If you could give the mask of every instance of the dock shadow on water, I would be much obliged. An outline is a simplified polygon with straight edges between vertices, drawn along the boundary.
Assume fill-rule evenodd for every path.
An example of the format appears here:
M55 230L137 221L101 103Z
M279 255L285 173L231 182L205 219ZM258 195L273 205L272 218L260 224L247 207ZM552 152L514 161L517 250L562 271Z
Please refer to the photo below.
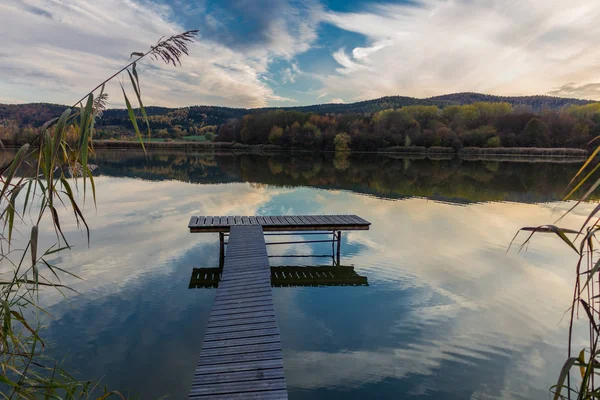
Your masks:
M49 293L43 299L54 315L48 331L55 354L68 354L66 361L85 377L102 379L103 383L144 399L167 395L174 399L187 397L216 291L187 288L218 285L219 235L190 235L186 225L191 215L256 215L357 214L373 223L369 232L346 233L341 243L341 266L330 266L320 258L269 257L273 287L273 301L281 336L286 383L290 399L430 398L434 399L497 398L546 399L566 354L566 322L560 320L570 301L572 276L563 266L574 258L551 238L536 238L527 252L506 251L508 244L520 226L542 224L557 217L568 205L559 202L565 186L581 164L574 163L402 158L379 155L243 154L205 154L178 152L149 152L99 150L96 155L99 192L97 213L89 203L92 244L89 250L74 223L65 222L65 231L78 246L58 260L85 280L70 282L80 294L71 303ZM269 255L331 254L331 243L305 243L293 245L268 246ZM580 225L587 214L585 205L578 214L569 215L565 224Z

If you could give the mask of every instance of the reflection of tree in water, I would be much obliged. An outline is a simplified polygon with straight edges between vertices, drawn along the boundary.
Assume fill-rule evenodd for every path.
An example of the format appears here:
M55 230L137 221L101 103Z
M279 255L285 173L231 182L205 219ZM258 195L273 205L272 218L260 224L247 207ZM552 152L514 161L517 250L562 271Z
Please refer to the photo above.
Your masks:
M112 176L130 176L151 180L173 179L195 183L253 182L279 186L305 186L329 189L341 189L388 198L400 198L416 196L456 202L491 201L511 201L534 202L560 200L564 190L564 185L579 167L579 163L468 161L457 158L433 161L423 157L391 157L374 154L341 154L281 153L270 155L246 154L239 155L174 152L150 152L146 158L142 152L132 151L99 150L96 159L101 174Z
M333 161L335 169L339 171L343 171L347 170L350 166L349 153L347 152L335 152L334 161Z

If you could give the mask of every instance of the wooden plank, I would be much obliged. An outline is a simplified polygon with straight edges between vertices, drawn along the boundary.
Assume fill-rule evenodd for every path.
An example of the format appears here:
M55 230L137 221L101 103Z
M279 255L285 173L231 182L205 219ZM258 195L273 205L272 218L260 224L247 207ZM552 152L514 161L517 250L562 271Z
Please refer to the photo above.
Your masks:
M270 282L270 274L266 273L260 276L254 277L233 277L230 279L222 279L219 284L219 288L225 289L229 290L235 288L239 288L240 290L247 289L251 287L256 287L267 286Z
M213 341L217 341L231 339L236 339L257 337L264 336L275 335L279 335L280 331L277 327L269 328L248 330L231 332L223 332L207 334L205 331L204 342Z
M250 381L232 382L198 385L194 385L189 395L203 395L222 394L252 392L257 391L282 390L286 388L285 379L281 378L275 379L265 379L257 381Z
M207 328L204 334L208 336L221 333L227 333L242 332L256 330L266 329L277 328L276 320L275 322L274 318L272 321L252 324L240 324L221 327L207 327Z
M281 349L281 341L275 341L268 343L252 344L241 346L222 347L216 348L205 348L203 347L200 354L200 358L209 357L216 357L214 356L224 357L228 355L239 355L244 354L257 353L269 351L276 351Z
M199 360L198 366L207 366L219 364L228 364L266 360L282 360L282 350L271 350L273 351L268 351L249 353L242 353L205 357L201 357ZM202 371L202 368L198 369Z
M255 288L261 284L267 287L270 283L270 279L271 278L267 277L263 279L262 278L254 280L242 280L222 281L219 285L219 289L236 289L243 290L253 288Z
M233 290L229 291L221 290L218 291L215 297L215 302L219 299L229 299L234 300L252 298L259 296L262 296L268 293L270 295L272 290L268 287L253 287L248 289L242 290Z
M345 222L345 223L350 225L355 224L359 224L352 216L348 215L337 215L336 217L340 219Z
M214 328L230 326L238 326L251 324L272 322L276 321L274 314L270 315L265 315L263 314L259 316L253 316L240 319L222 319L210 321L207 328Z
M271 379L284 378L284 372L282 367L263 369L255 369L247 371L240 371L216 374L211 374L195 375L192 382L192 385L232 382L239 382L263 379Z
M261 269L254 267L241 266L236 269L231 271L227 271L222 274L222 280L223 282L235 280L241 280L239 279L250 281L264 278L268 274L269 270Z
M297 216L296 216L291 216L292 220L294 221L296 225L300 225L301 226L306 224L301 220L301 218Z
M303 215L304 216L299 216L299 217L302 221L303 225L310 225L311 223L311 222L308 217Z
M232 382L215 384L195 385L192 388L190 392L190 396L224 394L237 393L252 392L274 390L282 390L286 389L286 384L285 379L279 378L281 379L266 379L257 381L237 382Z
M204 351L208 349L217 348L224 350L229 347L238 347L241 349L234 349L233 352L246 351L247 353L251 345L258 345L276 343L280 343L280 336L278 331L277 333L269 335L256 336L237 338L204 341L202 351Z
M248 304L249 302L253 302L271 300L272 302L272 296L269 288L269 292L265 293L264 295L260 296L253 295L250 299L246 298L233 298L223 297L219 299L215 299L214 305L223 306L229 304L237 304L241 305L244 304Z
M219 316L223 316L230 317L230 319L238 318L242 318L246 314L254 314L259 312L263 312L269 314L274 312L274 307L272 301L265 304L258 305L254 306L246 307L220 309L213 309L210 314L211 318L216 318Z
M271 297L267 299L255 300L243 302L231 303L215 303L213 307L213 311L218 310L241 309L259 306L273 305L273 301Z
M198 366L193 377L209 374L231 373L241 371L248 371L260 369L283 368L283 363L281 357L280 359L281 352L278 353L269 358L258 360L245 361L233 363L218 364L202 365Z
M270 390L268 391L249 392L241 393L231 393L220 395L198 396L190 396L190 399L207 400L288 400L287 390Z
M253 312L249 312L231 315L224 315L220 314L211 316L209 319L209 324L214 323L229 321L230 322L236 321L236 323L246 323L247 320L254 318L259 318L271 316L274 316L275 314L273 309L266 308L266 309L258 311Z
M193 215L190 219L188 226L189 227L191 228L192 227L197 225L198 217L194 216Z

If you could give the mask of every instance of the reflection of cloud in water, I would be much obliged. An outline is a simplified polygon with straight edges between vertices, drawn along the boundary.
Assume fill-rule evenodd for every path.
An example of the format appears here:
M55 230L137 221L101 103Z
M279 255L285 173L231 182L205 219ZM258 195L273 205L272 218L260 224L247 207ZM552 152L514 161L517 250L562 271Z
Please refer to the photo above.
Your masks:
M288 382L299 388L318 387L321 378L323 386L331 387L337 379L345 387L353 378L357 385L367 384L373 379L397 378L406 374L433 374L431 367L437 367L459 348L463 352L488 351L496 345L504 358L494 373L517 385L514 389L536 387L543 390L531 395L535 398L548 395L545 389L554 383L564 356L566 319L558 323L570 302L573 267L577 257L556 238L542 235L536 237L527 252L518 253L518 245L506 253L507 247L515 233L521 226L546 224L566 210L566 205L530 205L499 203L486 203L460 207L417 199L394 202L387 202L363 196L326 194L319 197L320 207L310 209L315 213L357 213L373 223L371 232L348 232L345 237L350 244L359 243L366 249L343 262L356 265L358 272L369 277L371 291L363 296L364 303L376 304L374 312L386 314L395 323L377 332L397 335L394 346L408 346L415 338L405 334L416 328L418 337L428 337L426 344L419 347L418 354L403 351L398 355L398 347L383 348L373 352L332 352L316 353L294 350L285 365L293 370ZM396 293L420 287L428 294L435 293L442 296L447 304L427 305L422 293L400 299L408 306L399 311L387 301L378 301L376 293L383 290ZM362 320L359 316L348 314L345 329L365 330L369 322ZM579 226L585 213L581 211L563 220L563 226ZM304 323L309 323L305 305L296 300L297 312L303 316ZM345 330L328 326L335 336L345 336ZM535 363L521 356L521 352L535 355ZM394 366L393 373L386 375L384 365ZM346 306L356 311L357 304L349 302ZM442 324L432 330L430 322ZM296 312L288 309L286 315ZM535 386L526 380L533 379Z
M86 250L86 242L77 231L75 221L66 219L62 222L63 230L79 250L61 253L61 264L83 280L66 279L66 283L72 284L77 291L85 295L91 295L102 285L102 291L121 291L141 276L151 274L168 274L172 267L171 260L179 258L198 243L215 243L214 265L218 262L217 235L190 235L187 226L190 216L194 214L215 215L219 214L254 215L258 207L281 190L267 190L259 188L251 188L249 184L209 185L201 186L172 181L152 183L130 179L100 178L95 181L98 191L98 212L89 201L84 212L91 229L91 246ZM61 296L51 292L46 295L46 304L61 300ZM48 230L45 237L51 236L52 232Z

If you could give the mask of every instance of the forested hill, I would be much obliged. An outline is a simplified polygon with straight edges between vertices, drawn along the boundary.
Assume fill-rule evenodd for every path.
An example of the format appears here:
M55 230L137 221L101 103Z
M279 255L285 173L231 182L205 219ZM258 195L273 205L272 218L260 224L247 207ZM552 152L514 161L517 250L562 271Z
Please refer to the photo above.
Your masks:
M498 96L466 92L460 93L437 96L426 99L427 101L440 102L444 104L461 105L465 105L480 102L504 102L512 104L514 106L522 106L529 107L534 111L540 111L545 108L554 110L559 109L567 105L583 105L592 103L592 101L571 98L567 98L548 96Z
M232 118L239 118L245 115L264 112L269 110L280 109L291 111L308 112L319 114L347 114L351 113L370 114L383 110L415 105L431 105L443 108L450 105L459 105L472 104L478 102L505 102L515 106L524 106L535 112L545 108L556 110L568 105L584 105L592 101L546 96L503 97L474 93L457 93L423 99L401 96L389 96L376 99L352 103L332 104L323 104L295 107L267 108L249 109L212 106L194 106L179 108L155 107L147 107L148 114L152 116L165 116L164 129L179 124L178 113L187 120L191 120L204 126L219 125ZM62 105L43 103L32 103L28 104L8 105L0 104L0 124L12 123L23 126L36 128L52 118L60 115L66 106ZM122 109L110 109L105 111L101 124L107 126L129 126L127 112ZM161 118L156 118L156 122L160 122ZM186 110L184 114L178 110Z

